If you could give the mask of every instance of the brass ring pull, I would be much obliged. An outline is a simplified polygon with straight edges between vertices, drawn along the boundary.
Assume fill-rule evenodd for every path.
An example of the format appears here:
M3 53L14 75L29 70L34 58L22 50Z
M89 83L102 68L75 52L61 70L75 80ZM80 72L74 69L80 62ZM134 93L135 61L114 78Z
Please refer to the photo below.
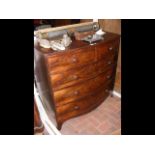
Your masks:
M73 79L78 79L78 76L77 75L73 75Z
M110 52L112 49L113 51L113 47L109 47Z
M111 76L109 75L107 75L107 79L110 79Z
M79 94L79 91L74 91L74 94L77 95Z
M74 109L77 110L79 109L79 106L74 106Z
M112 64L112 62L110 61L108 61L108 65Z
M105 89L105 92L108 93L110 91L107 89Z
M73 63L77 62L77 60L74 56L74 58L72 58L72 62L75 62Z

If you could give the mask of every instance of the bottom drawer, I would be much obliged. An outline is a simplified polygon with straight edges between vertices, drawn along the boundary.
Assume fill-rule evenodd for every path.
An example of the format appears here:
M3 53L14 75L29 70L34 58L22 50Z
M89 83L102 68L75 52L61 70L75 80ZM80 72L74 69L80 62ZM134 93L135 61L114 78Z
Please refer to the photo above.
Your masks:
M95 93L84 98L68 104L61 106L60 106L56 108L57 114L58 119L62 119L60 120L64 121L70 118L86 113L93 109L103 102L107 97L108 96L110 91L112 88L112 83L110 83L108 84L103 88L104 87L100 88L99 89L96 93Z

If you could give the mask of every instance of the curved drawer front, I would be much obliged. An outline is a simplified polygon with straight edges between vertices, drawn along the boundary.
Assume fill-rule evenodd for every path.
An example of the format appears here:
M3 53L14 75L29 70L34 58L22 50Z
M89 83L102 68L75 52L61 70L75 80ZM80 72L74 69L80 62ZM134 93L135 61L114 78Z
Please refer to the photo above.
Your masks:
M54 91L57 90L62 89L66 87L74 85L81 82L95 77L103 72L105 72L108 67L110 67L115 64L115 60L114 62L115 56L113 55L111 56L106 58L106 59L93 63L89 65L85 65L84 67L77 68L73 70L70 70L65 72L57 73L59 74L50 75L50 77L52 85Z
M114 41L109 42L105 45L102 44L96 45L95 49L96 47L96 54L97 60L100 60L106 57L108 56L106 55L117 55L118 52L119 42L118 40L114 40Z
M66 53L62 53L62 54L58 56L48 57L47 60L48 67L49 73L56 74L54 73L59 73L63 71L65 71L72 68L76 68L75 67L90 63L94 61L95 53L95 47L87 47L74 51Z
M98 90L98 91L91 95L89 95L84 98L80 100L75 101L71 103L61 106L60 106L56 108L57 114L61 116L62 115L63 117L62 118L70 116L68 117L71 117L76 116L80 114L85 113L93 109L103 102L107 97L108 96L111 89L112 89L111 86L112 86L111 84L107 84L106 86Z
M56 105L62 105L67 103L72 102L80 98L92 93L93 92L95 92L99 88L104 86L106 82L111 80L113 72L113 68L108 69L105 73L102 73L93 79L88 80L80 84L76 85L63 89L56 91L53 93L54 97L54 98Z

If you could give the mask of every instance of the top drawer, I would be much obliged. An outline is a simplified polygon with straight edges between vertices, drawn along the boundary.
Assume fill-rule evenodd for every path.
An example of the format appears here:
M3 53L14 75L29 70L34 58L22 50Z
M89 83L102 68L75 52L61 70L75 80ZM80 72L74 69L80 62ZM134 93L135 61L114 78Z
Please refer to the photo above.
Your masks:
M65 52L59 55L48 57L47 60L48 68L49 72L53 74L56 73L63 71L65 71L71 68L73 68L81 65L90 63L91 62L95 61L95 47L89 47L91 46L87 47L74 51L66 53Z
M119 40L114 40L112 41L111 41L105 44L100 44L96 46L96 59L99 60L103 59L104 58L108 56L106 55L116 55L118 51L119 45Z

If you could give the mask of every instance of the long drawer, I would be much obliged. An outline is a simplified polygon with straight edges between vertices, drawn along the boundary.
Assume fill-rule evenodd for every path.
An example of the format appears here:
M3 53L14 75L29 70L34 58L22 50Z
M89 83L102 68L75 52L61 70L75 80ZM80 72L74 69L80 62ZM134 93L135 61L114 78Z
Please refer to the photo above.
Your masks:
M114 55L112 55L108 57L107 58L91 64L90 65L86 65L82 67L77 68L69 70L65 72L61 72L53 75L49 75L50 77L51 83L54 91L57 90L70 86L95 77L99 74L106 71L107 67L114 65L116 63L115 59L118 58Z
M112 80L113 71L114 71L112 66L110 69L109 67L107 71L102 73L96 77L92 79L82 82L84 83L79 84L56 91L53 92L55 102L57 106L69 103L70 102L72 102L78 99L98 90L99 87L103 87L107 82Z
M60 106L56 108L57 114L64 116L62 117L71 116L75 116L84 112L88 111L96 106L97 106L104 101L104 99L108 96L110 91L112 88L112 87L111 83L107 83L107 85L105 85L105 87L100 88L100 89L91 95L86 96L86 97L76 101L72 102L72 103L61 106Z
M86 48L82 48L78 50L75 50L71 52L65 53L60 54L62 55L56 56L52 56L47 58L48 69L49 73L56 74L54 73L59 73L63 71L65 71L72 68L86 64L87 64L94 61L95 55L95 47L84 47Z

